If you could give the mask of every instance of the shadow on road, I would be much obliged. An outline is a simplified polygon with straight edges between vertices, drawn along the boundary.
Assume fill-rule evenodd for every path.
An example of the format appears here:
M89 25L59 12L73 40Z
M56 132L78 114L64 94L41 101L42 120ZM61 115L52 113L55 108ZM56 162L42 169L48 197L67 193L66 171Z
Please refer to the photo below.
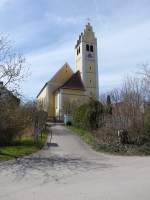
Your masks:
M53 142L49 143L51 142L47 142L47 146L48 148L53 147L57 147L60 146L56 143L51 143Z
M37 156L28 156L30 157L19 158L13 161L0 163L0 171L6 170L13 170L13 173L16 179L21 179L25 177L26 175L31 174L31 175L36 173L38 175L36 176L41 176L47 180L49 176L50 177L55 174L59 180L58 176L59 178L63 176L67 170L68 175L82 172L86 172L90 170L96 169L99 170L106 169L111 167L113 166L108 164L102 163L98 163L94 160L85 160L79 157L74 157L74 158L66 156L53 156L49 157Z

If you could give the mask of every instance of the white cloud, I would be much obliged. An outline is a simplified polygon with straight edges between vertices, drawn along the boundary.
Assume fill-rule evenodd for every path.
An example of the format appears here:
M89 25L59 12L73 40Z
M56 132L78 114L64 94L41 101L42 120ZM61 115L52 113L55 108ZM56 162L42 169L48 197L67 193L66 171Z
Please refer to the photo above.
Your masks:
M54 47L48 46L43 49L36 51L33 52L27 55L26 56L27 60L30 64L30 67L31 75L28 79L28 81L24 83L23 87L24 95L27 96L32 95L30 96L35 97L39 91L47 81L51 79L54 74L59 70L65 62L68 62L72 69L74 70L74 45L73 41L66 41L65 43L59 44L59 48L57 45ZM29 86L33 85L33 89ZM29 93L30 90L30 95Z
M98 41L99 53L99 62L103 69L101 70L109 73L110 71L115 73L118 69L120 72L124 70L128 73L136 69L138 64L144 63L146 62L150 62L149 51L150 53L150 36L149 38L150 32L150 21L146 21L146 22L129 27L123 30L116 29L115 32L106 35L100 36L100 32L99 31L97 35L99 39Z
M47 13L45 15L46 21L47 19L50 23L54 23L62 26L69 25L77 25L78 23L78 26L80 22L80 24L82 23L87 19L81 15L73 17L73 16L66 17L64 16L58 15Z
M15 1L13 0L0 0L0 10L4 9L5 7L6 9L6 6Z

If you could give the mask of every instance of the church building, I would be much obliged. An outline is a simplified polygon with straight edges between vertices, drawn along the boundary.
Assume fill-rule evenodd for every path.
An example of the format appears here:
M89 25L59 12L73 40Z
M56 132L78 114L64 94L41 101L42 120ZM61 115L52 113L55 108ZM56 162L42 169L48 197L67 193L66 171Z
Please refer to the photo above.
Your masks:
M46 83L37 96L37 101L44 111L48 112L49 118L54 119L59 119L63 120L65 114L68 114L70 108L74 105L80 105L88 101L89 97L99 100L99 92L98 69L97 46L97 40L93 31L92 27L89 22L85 27L84 31L80 34L75 47L76 73L72 70L68 63L65 63L51 79Z

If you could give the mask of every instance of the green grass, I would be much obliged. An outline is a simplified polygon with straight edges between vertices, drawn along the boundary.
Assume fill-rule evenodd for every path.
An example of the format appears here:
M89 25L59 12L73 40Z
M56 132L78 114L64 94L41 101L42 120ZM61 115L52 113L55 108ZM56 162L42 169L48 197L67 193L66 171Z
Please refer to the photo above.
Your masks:
M150 154L150 143L139 146L135 145L127 145L117 146L113 144L97 144L95 139L91 132L88 131L81 128L77 128L72 126L67 126L67 128L71 130L73 133L78 135L84 142L88 144L95 150L101 152L115 155L132 156L149 156Z
M39 140L36 144L34 141L32 136L23 136L20 140L18 139L10 146L0 147L0 160L5 160L14 159L12 158L28 155L34 153L41 149L44 145L47 139L47 133L44 133L41 140L41 138L39 138Z
M94 146L94 138L90 132L86 130L80 129L82 128L78 128L71 126L67 126L67 128L68 128L74 133L75 133L80 136L83 141L91 146L95 147Z

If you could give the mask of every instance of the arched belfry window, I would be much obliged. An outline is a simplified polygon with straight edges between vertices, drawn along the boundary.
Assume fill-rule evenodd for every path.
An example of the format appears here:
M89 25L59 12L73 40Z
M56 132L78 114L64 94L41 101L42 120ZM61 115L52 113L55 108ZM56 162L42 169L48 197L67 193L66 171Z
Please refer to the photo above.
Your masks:
M80 54L80 45L78 49L77 47L77 55Z
M89 46L90 45L86 44L86 50L89 51Z
M90 51L93 52L93 45L90 45Z

